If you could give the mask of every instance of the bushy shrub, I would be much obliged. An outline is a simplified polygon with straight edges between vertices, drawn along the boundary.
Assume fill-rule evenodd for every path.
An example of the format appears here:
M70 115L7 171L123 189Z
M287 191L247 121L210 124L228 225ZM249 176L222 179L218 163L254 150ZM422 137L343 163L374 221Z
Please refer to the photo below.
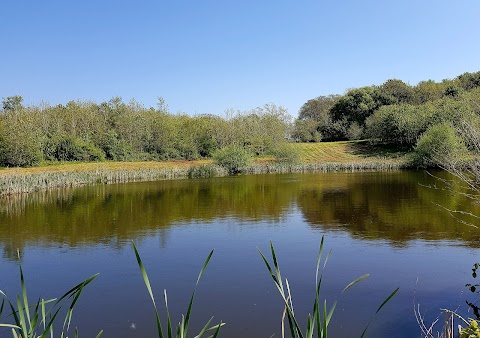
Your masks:
M318 130L319 124L316 120L310 119L303 120L296 120L292 134L293 139L298 142L320 142L322 139L322 135Z
M48 148L53 152L49 154L49 158L53 158L59 161L101 161L105 160L105 155L104 151L95 146L93 143L71 136L64 136L52 141L55 143Z
M286 144L279 146L273 153L273 154L278 162L288 164L298 164L300 161L300 154L296 147L295 147L291 144Z
M429 167L441 165L461 157L463 155L468 151L461 137L457 135L454 129L449 124L440 124L438 125L433 125L420 137L414 150L413 161L414 164L419 167Z
M116 161L127 161L135 159L135 152L132 146L125 140L119 137L117 133L113 130L109 130L102 137L100 142L99 147L104 151L106 159Z
M396 105L384 106L379 109L371 116L366 120L366 133L367 137L382 143L414 146L418 138L427 128L432 119L434 112L430 104L419 106L405 104L403 105Z
M5 138L0 136L0 166L16 167L33 166L38 165L43 159L43 154L40 148L38 143L34 141L30 142L26 140L18 140L18 138L13 139L11 138Z
M349 140L358 140L362 138L364 133L364 128L357 123L358 122L353 122L349 127L347 131L347 135Z
M235 145L230 145L216 151L213 156L214 159L217 164L226 169L229 174L232 175L240 173L245 172L252 159L250 152L243 148L239 146Z

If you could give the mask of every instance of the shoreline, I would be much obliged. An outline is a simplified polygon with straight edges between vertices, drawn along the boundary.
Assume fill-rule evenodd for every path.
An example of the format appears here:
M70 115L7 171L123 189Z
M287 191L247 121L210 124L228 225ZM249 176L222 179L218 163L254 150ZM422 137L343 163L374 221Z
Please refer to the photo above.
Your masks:
M228 175L224 169L214 164L212 160L200 160L198 161L159 162L109 162L71 163L28 168L6 168L0 170L0 193L2 197L53 189L77 187L87 185L153 181L205 177L219 177ZM387 171L408 169L407 161L373 158L364 158L358 161L344 162L304 162L300 164L289 164L261 159L257 160L248 167L245 174L290 173L306 173L342 171L346 172L369 171ZM199 174L196 169L208 167L207 175Z

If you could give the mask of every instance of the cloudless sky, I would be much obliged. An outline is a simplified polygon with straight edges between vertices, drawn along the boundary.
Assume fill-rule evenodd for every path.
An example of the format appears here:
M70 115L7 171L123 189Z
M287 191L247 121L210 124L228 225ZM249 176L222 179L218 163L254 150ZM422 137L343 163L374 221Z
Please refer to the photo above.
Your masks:
M381 83L390 78L398 78L413 85L422 80L452 78L467 71L480 71L480 0L413 0L393 1L383 0L249 1L211 0L171 1L73 0L0 0L0 96L22 95L27 104L45 101L55 105L77 99L101 102L120 95L126 102L133 98L147 106L156 106L157 96L163 96L172 112L223 114L226 108L245 110L271 102L285 106L294 117L304 102L319 95L342 94L348 88Z

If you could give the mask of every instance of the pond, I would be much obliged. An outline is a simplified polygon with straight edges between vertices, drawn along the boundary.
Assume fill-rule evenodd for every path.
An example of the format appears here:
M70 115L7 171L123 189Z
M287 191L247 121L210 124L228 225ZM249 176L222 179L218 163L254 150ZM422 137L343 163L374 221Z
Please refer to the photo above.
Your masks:
M197 333L211 316L226 323L221 332L221 337L281 337L282 301L257 250L268 254L270 240L274 244L283 276L289 279L296 313L304 326L314 300L316 258L321 237L325 235L325 248L332 251L325 272L321 296L330 306L347 284L367 272L369 277L345 292L340 299L329 329L331 337L359 337L371 316L389 293L399 286L400 290L373 321L368 337L403 337L420 336L420 331L414 315L414 307L418 303L427 323L431 323L440 313L440 308L458 309L463 315L473 317L464 301L477 299L464 286L472 281L471 269L479 257L480 230L466 226L452 218L444 208L470 211L480 216L480 207L459 194L451 194L435 187L440 181L426 172L407 172L257 175L207 179L166 181L94 186L38 193L1 200L0 208L0 289L12 296L20 292L19 265L23 267L30 298L59 296L80 281L98 272L99 276L85 290L74 313L73 325L78 326L81 337L93 337L103 328L103 337L154 337L156 332L153 308L138 268L132 246L135 242L148 272L158 303L162 303L164 289L168 291L169 307L176 323L185 311L199 271L211 249L216 249L199 285L194 305L190 333Z

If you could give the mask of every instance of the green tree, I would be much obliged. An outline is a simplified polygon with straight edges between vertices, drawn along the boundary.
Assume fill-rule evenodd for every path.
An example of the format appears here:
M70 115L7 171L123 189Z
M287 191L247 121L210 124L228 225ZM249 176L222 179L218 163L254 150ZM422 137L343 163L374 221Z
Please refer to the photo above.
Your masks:
M18 96L10 96L2 99L3 110L4 112L8 112L17 111L23 109L23 104L22 106L23 98L24 97L16 95Z
M393 104L394 100L389 96L383 93L375 87L371 86L349 90L345 95L338 99L331 109L333 121L347 120L349 124L356 122L362 127L365 125L365 120L378 108L383 105Z
M446 88L448 85L444 83L437 83L431 80L426 81L422 81L417 84L414 88L414 102L417 104L421 104L438 99L442 98Z
M413 103L414 93L413 88L404 82L398 79L389 79L379 87L379 90L388 96L392 98L392 102L400 104L409 103Z
M459 82L461 87L466 90L471 90L475 88L479 88L480 86L480 70L479 72L471 73L467 72L460 75L457 78Z

